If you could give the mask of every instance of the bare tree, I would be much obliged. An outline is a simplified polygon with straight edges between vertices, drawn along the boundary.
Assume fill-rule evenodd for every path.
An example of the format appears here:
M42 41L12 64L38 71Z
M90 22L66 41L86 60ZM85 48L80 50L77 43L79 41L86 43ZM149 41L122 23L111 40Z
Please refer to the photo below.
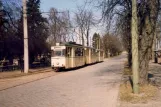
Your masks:
M49 21L50 37L48 39L50 44L53 45L57 42L65 42L70 40L69 33L71 28L71 24L70 19L69 11L59 12L58 13L57 9L53 8L50 9Z
M79 29L81 34L82 44L83 45L85 45L85 38L87 41L86 45L89 46L89 36L90 30L93 25L95 25L95 22L93 12L89 10L89 11L85 9L79 8L78 6L78 10L75 14L75 22Z
M138 0L137 3L137 9L138 23L139 41L139 45L138 43L139 49L139 68L140 78L139 82L140 84L144 84L147 83L148 77L148 66L151 55L152 49L153 40L155 32L157 19L160 6L160 0ZM123 21L124 17L128 16L131 19L132 1L133 0L99 0L100 7L102 8L102 13L105 20L109 22L110 21L113 19L118 19L123 18L119 21L121 21L126 23L126 21ZM131 25L131 20L130 22L129 24L127 25ZM120 29L123 30L125 29ZM127 30L126 32L128 33Z
M120 41L117 36L110 34L105 34L102 38L102 46L101 46L105 52L105 57L108 57L109 55L108 56L109 52L111 57L112 56L118 55L122 50L122 45Z
M91 27L95 25L93 12L92 11L89 11L85 12L85 27L84 25L85 29L85 35L87 42L87 46L89 46L89 35Z

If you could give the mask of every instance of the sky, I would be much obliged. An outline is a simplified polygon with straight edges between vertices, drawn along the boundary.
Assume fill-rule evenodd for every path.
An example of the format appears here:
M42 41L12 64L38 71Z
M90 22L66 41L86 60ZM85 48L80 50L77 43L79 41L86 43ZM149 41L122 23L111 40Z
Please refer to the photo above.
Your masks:
M73 18L74 14L74 12L76 12L78 6L80 6L84 4L85 2L85 0L41 0L41 11L44 12L49 12L50 8L53 7L57 9L59 11L69 10L70 14L71 14L71 18ZM98 25L92 28L90 34L91 38L95 32L100 34L103 35L104 33L105 27L103 26L99 26L102 24ZM101 18L101 14L100 10L99 10L95 8L94 7L92 4L87 4L86 7L86 9L92 9L94 14L96 18Z
M52 7L56 8L60 11L67 10L71 11L75 11L77 6L78 5L82 5L84 2L84 0L41 0L41 10L44 11L50 11L48 10Z
M77 11L77 7L80 6L84 5L85 1L86 0L41 0L41 4L40 8L41 6L41 11L44 12L49 12L50 8L54 7L55 8L59 11L61 12L62 11L69 10L69 11L71 15L71 16L75 16L73 14ZM86 9L93 10L94 14L96 18L101 18L101 13L99 9L95 8L94 8L93 4L87 4L86 7Z

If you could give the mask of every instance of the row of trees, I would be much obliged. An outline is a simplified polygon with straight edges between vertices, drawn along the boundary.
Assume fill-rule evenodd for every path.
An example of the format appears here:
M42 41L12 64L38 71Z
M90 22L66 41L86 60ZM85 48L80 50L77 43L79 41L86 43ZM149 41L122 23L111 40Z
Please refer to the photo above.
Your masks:
M77 13L75 13L74 23L71 22L70 17L69 11L65 11L59 12L57 9L53 8L50 9L49 12L42 13L40 10L40 0L28 0L27 3L27 16L28 30L29 48L30 62L33 62L34 58L34 56L40 54L50 52L50 47L51 45L55 45L56 42L62 42L75 41L76 36L71 35L76 31L73 29L80 29L81 31L79 35L82 39L83 45L85 45L84 40L86 37L87 41L87 47L89 44L89 32L91 28L91 25L93 25L93 15L92 11L83 10L79 9ZM8 59L13 59L14 56L22 57L23 55L23 47L24 49L23 42L23 22L22 1L20 0L0 0L0 59L2 59L5 57Z
M21 46L22 46L21 38L18 34L17 36L18 30L18 19L20 18L20 14L21 10L17 5L10 1L6 2L4 1L0 1L0 56L1 58L5 56L12 57L11 54L19 54L17 55L21 54L19 50L23 49L22 48Z
M69 11L64 11L60 12L55 8L51 8L48 12L44 12L44 13L40 11L40 6L41 0L27 0L27 17L28 29L29 49L30 63L33 62L34 58L36 55L50 52L50 46L56 44L56 42L67 42L71 41L76 42L76 36L77 34L82 41L82 45L90 46L89 45L91 28L96 26L98 24L94 17L92 10L88 10L83 7L79 7L78 6L77 11L74 15L73 22L71 20ZM23 35L23 22L22 1L20 0L0 0L0 60L4 58L5 57L12 60L14 56L19 57L23 57L24 40ZM120 42L115 41L119 41L116 36L107 35L103 36L101 36L98 34L94 34L93 41L93 47L98 48L99 48L97 44L97 43L105 50L111 53L115 54L120 50L119 46Z
M14 56L22 57L23 53L23 19L22 6L18 4L22 4L21 3L20 1L14 1L10 0L8 1L2 0L0 4L1 14L0 20L2 20L1 23L0 29L2 33L0 35L1 43L0 47L1 51L1 59L5 57L6 57L9 59L13 59ZM31 63L34 59L34 56L37 54L47 52L49 48L48 49L48 44L46 44L46 39L48 38L49 34L48 23L47 19L43 17L40 11L40 0L29 0L27 3L27 7L28 27L28 31L29 37L28 35L29 43L29 49L30 61Z
M139 56L139 74L140 78L139 80L139 84L143 84L147 83L148 75L148 71L149 61L151 57L152 53L152 46L156 29L156 25L158 17L158 15L160 7L160 0L137 0L137 7L138 27L138 31L139 39L138 37ZM113 20L111 19L117 19L115 26L115 29L122 39L124 44L123 44L125 48L128 52L129 53L128 57L129 65L130 66L133 64L131 62L132 58L131 54L132 50L131 41L132 36L130 32L131 32L132 16L132 0L102 0L101 2L100 0L100 5L102 8L102 12L105 20L109 23Z
M105 34L102 38L102 44L101 48L102 46L105 53L105 56L108 57L119 55L123 50L122 44L120 39L119 41L119 38L115 35L109 34Z
M105 53L105 57L108 57L115 56L121 53L123 50L122 44L120 39L116 36L108 33L102 36L98 35L100 34L94 33L92 40L93 42L92 41L92 46L96 49L103 49Z

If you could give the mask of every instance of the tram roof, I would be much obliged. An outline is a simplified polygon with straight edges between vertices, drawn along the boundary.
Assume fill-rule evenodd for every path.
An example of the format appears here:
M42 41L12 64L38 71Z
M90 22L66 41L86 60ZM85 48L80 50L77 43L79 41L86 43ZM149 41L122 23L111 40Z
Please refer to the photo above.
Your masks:
M70 46L81 47L85 47L83 45L79 44L77 44L73 42L69 43L71 42L66 42L68 43L62 43L58 45L61 46Z
M104 51L101 49L97 49L93 47L85 46L83 47L88 48L97 50Z
M93 49L101 51L104 51L101 49L95 49L94 47L84 46L80 44L78 44L74 42L68 42L64 43L58 43L60 44L55 46L68 46L77 47L81 47Z

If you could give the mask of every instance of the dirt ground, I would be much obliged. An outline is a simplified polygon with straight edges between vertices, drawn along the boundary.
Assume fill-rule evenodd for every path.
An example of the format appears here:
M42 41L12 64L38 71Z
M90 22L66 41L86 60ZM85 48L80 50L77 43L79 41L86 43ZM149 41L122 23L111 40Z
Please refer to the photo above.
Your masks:
M151 60L149 67L149 73L150 83L156 86L158 91L156 96L151 98L148 100L143 102L137 103L138 102L132 103L127 102L119 101L119 107L161 107L161 64L159 64L153 63Z

